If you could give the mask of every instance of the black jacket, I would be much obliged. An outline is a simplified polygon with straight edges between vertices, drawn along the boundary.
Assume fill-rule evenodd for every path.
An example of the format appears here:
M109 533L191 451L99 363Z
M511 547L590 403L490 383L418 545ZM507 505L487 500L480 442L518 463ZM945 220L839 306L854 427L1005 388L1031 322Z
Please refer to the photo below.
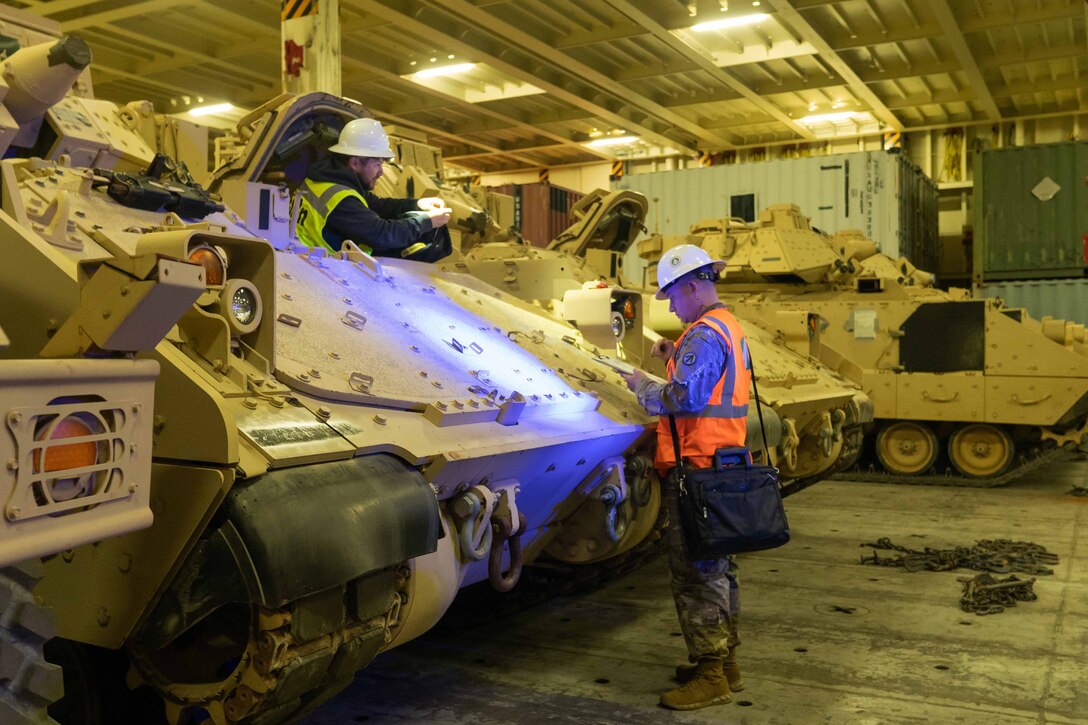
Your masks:
M372 248L374 256L387 256L400 257L402 251L417 241L429 241L421 238L433 229L428 215L419 210L416 199L384 199L362 188L357 177L350 169L335 165L327 158L310 167L308 177L317 182L329 182L350 187L362 195L368 206L364 205L354 198L348 198L340 202L327 219L323 232L324 240L335 250L339 250L345 238Z

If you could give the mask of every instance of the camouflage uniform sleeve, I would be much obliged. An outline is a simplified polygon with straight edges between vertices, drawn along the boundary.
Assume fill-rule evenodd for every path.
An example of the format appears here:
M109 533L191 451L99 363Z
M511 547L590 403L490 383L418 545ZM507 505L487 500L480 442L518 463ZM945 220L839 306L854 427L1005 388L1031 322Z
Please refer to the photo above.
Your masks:
M702 324L686 335L674 356L675 370L671 381L664 384L644 379L635 392L640 404L652 415L695 415L708 404L715 385L722 375L727 358L726 350L719 335Z

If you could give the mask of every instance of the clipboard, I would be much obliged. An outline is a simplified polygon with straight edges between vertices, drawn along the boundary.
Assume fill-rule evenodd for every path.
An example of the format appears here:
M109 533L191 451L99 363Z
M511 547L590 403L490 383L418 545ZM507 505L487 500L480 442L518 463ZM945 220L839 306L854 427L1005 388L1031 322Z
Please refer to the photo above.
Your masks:
M607 357L596 357L596 361L601 363L624 375L629 375L637 369L635 366L625 361ZM648 378L656 383L665 384L667 381L657 376L642 370L641 372Z
M597 358L597 361L605 365L622 374L628 375L632 373L636 368L628 362L608 357L601 357Z

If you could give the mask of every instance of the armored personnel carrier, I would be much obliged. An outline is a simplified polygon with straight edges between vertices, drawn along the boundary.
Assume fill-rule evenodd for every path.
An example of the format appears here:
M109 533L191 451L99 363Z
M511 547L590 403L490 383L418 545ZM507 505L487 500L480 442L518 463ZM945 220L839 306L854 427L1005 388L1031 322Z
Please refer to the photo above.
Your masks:
M25 205L8 203L12 177L3 176L4 210L0 212L0 247L11 272L0 286L0 314L7 328L0 327L0 453L0 506L0 669L0 723L45 722L45 709L63 694L62 668L48 660L57 626L51 610L31 591L44 575L43 557L69 557L75 548L150 527L153 517L150 500L154 387L160 366L152 359L133 359L135 353L153 349L204 288L202 267L183 261L90 253L66 270L77 284L56 288L57 275L42 267L39 251L23 243L23 234L34 233L60 249L82 249L63 193L49 206L32 194ZM140 140L118 133L118 147L107 144L65 145L53 126L64 118L71 130L93 136L95 124L85 124L89 115L106 109L89 98L64 94L70 86L77 94L87 89L81 74L90 58L86 46L76 37L57 42L37 28L4 25L25 48L3 62L0 77L0 157L37 150L68 157L82 152L109 165L121 164ZM19 302L32 302L53 309L46 326L34 323ZM28 269L42 272L40 278L27 277Z
M25 46L5 61L6 103L18 100L13 77L38 90L33 110L5 107L18 125L0 171L2 249L0 324L12 334L9 359L35 358L42 350L94 356L128 350L145 325L158 322L163 340L128 364L160 367L154 387L149 503L155 519L149 527L90 545L68 538L63 554L46 558L33 594L55 617L57 635L45 649L49 660L64 667L64 697L48 709L60 722L274 723L300 717L334 694L379 653L419 636L439 619L463 586L483 581L502 591L515 587L522 567L544 559L570 567L620 561L648 545L660 528L658 480L652 470L653 425L613 371L572 339L578 331L538 308L473 277L414 262L377 260L349 247L337 257L294 245L290 220L289 193L322 131L368 113L365 108L324 94L274 100L242 121L243 152L213 178L210 195L145 145L112 104L64 94L83 71L85 45L68 38ZM81 288L103 303L93 314L80 314ZM111 433L87 441L126 456ZM129 475L117 495L140 483Z
M966 290L941 291L933 286L933 275L916 269L905 259L891 260L859 232L848 231L831 236L816 232L795 205L777 205L763 211L754 225L735 219L710 219L693 224L687 237L648 239L640 251L647 260L656 261L664 249L683 242L698 243L712 255L729 260L719 285L738 312L788 334L781 321L803 309L819 313L821 337L834 352L825 359L843 374L859 383L874 402L878 426L872 434L873 459L892 481L988 485L1000 484L1058 455L1062 450L1088 442L1088 346L1083 325L1056 319L1033 320L1024 309L1007 308L998 299L972 299Z
M644 284L624 271L624 255L644 229L648 200L638 192L597 190L582 198L572 211L575 222L544 249L514 242L483 242L471 247L458 259L440 264L446 270L466 271L497 287L552 311L558 317L574 322L586 340L609 354L619 350L630 362L662 376L665 365L648 353L659 335L680 336L682 323L650 294L643 294ZM761 400L781 423L780 444L770 453L781 472L784 492L792 492L853 463L860 451L864 427L872 421L872 406L859 387L819 362L820 338L806 311L799 311L783 322L789 334L762 327L757 320L740 314L757 367ZM762 446L757 419L748 426L749 446L757 452Z
M154 385L160 367L153 359L131 359L129 354L153 348L170 327L172 310L177 318L204 288L196 283L203 269L184 262L161 259L145 268L155 269L155 277L140 279L123 271L132 260L109 259L85 265L87 272L73 316L57 330L38 358L8 357L9 339L0 328L0 411L5 429L0 436L0 503L0 615L5 625L0 634L0 723L40 722L47 706L62 696L62 668L46 659L56 627L50 608L36 601L32 590L44 574L43 557L70 556L72 549L150 527L154 518L150 505L151 451ZM173 271L172 302L162 300L161 272ZM86 343L95 350L95 358L84 357ZM120 292L124 286L130 291L122 302ZM5 226L13 221L0 211Z

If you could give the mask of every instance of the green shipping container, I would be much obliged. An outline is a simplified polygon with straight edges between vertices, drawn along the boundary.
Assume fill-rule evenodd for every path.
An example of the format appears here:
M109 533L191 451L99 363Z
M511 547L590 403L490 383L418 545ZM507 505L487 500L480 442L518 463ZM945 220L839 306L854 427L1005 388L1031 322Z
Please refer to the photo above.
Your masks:
M998 280L1081 277L1088 273L1088 141L1069 142L987 150L976 155L974 198L974 266L976 281L980 273L985 281Z

